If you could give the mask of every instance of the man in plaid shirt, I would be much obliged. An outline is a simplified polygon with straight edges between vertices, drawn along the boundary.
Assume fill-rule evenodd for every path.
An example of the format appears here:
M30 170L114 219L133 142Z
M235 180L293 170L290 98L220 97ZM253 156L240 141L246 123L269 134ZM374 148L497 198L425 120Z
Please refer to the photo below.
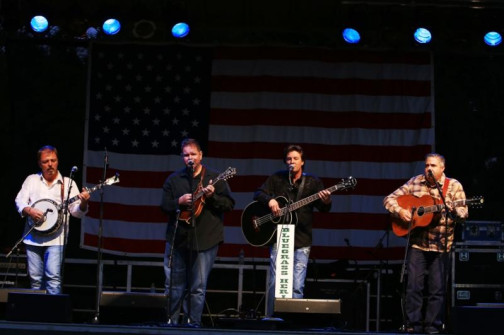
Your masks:
M426 226L412 227L409 238L407 270L408 275L404 310L406 315L406 331L410 333L419 333L424 332L430 334L439 333L443 326L443 317L446 277L448 266L449 252L453 243L455 222L468 218L468 210L465 204L465 193L460 182L454 179L448 179L444 173L445 167L445 159L441 154L431 153L426 156L425 161L424 173L413 177L384 199L384 206L391 214L407 225L415 215L414 208L404 208L399 205L398 198L402 196L410 195L416 198L428 195L442 204L441 194L443 194L448 210L434 215L432 221ZM428 276L427 299L424 315L422 319L423 294L425 274ZM456 201L465 205L463 206L451 206Z

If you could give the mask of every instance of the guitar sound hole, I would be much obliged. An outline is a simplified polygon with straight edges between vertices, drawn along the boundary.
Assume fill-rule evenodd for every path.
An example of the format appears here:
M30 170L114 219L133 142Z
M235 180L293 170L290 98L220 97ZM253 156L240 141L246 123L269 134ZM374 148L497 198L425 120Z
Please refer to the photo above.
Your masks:
M421 207L419 209L418 207L417 214L418 216L422 216L425 212L424 213L424 209L425 208Z

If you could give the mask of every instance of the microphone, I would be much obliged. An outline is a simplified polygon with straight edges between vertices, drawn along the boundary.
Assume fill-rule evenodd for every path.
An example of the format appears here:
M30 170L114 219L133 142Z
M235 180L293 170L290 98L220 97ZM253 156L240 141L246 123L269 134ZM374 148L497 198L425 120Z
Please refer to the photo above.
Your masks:
M289 164L289 168L288 168L290 172L293 171L294 167L295 166L291 164L290 166Z
M78 167L77 166L73 166L71 170L71 173L74 173L78 171Z
M194 165L194 161L192 160L188 160L187 164L190 166L193 166Z
M433 173L432 170L429 169L428 172L428 176L434 179Z

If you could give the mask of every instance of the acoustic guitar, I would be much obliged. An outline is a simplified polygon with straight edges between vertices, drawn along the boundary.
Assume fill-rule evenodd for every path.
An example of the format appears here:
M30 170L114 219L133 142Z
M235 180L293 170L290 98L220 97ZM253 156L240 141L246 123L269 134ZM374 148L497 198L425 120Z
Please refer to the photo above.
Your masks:
M397 200L399 206L411 212L414 207L415 209L411 223L411 231L412 230L419 227L425 227L431 224L436 215L442 211L445 207L445 206L440 199L436 199L429 195L425 195L421 197L416 197L412 195L404 195L398 197ZM398 216L392 216L392 227L394 234L400 237L407 235L410 223L402 221ZM463 206L480 206L484 203L484 199L481 195L470 199L457 200L448 204L453 208Z
M268 244L273 238L276 232L278 224L297 224L297 216L294 211L308 204L320 199L318 192L310 196L290 204L285 197L280 196L275 198L281 207L279 216L274 216L267 205L257 201L250 203L244 210L242 214L241 221L242 233L249 244L253 246L263 246ZM352 177L345 178L338 184L326 189L332 193L338 190L344 190L354 188L357 183L356 179Z

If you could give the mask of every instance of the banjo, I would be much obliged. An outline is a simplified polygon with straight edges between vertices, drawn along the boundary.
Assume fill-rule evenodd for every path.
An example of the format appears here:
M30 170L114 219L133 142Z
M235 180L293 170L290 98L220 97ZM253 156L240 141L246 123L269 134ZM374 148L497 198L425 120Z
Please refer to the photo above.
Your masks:
M62 224L64 219L63 211L62 210L65 205L61 205L50 199L40 199L32 204L31 207L40 210L44 213L42 219L36 222L34 222L32 218L28 216L27 221L30 227L37 233L44 235L50 235L58 231ZM87 189L87 193L91 193L102 188L105 185L111 185L119 182L119 175L117 172L116 175L91 188ZM64 203L69 205L80 198L76 196L69 199Z

